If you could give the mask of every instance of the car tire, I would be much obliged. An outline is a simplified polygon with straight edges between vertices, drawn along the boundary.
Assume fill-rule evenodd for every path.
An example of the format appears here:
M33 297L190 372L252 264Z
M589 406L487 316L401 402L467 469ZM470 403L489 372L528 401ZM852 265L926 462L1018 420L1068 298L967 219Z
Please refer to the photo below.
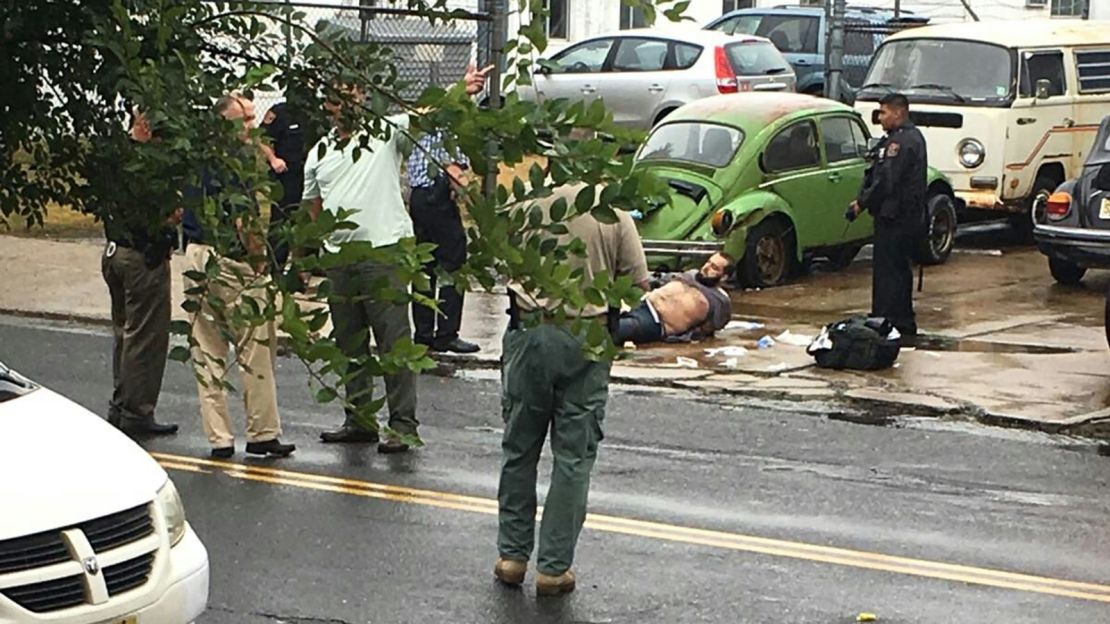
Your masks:
M827 255L829 265L832 269L837 271L845 269L852 263L862 248L862 245L856 244L850 244L838 248Z
M1108 348L1110 345L1110 288L1108 288L1104 307L1104 331L1107 341Z
M927 216L925 228L915 248L915 258L919 263L927 265L938 265L946 262L954 246L957 228L957 217L954 202L950 195L939 193L930 197L927 202Z
M738 267L741 284L747 287L766 288L782 284L790 274L794 264L794 238L790 236L781 221L774 219L766 219L752 229L747 238L744 256L741 260Z
M664 120L668 116L678 108L669 108L660 112L656 117L653 122L652 127L656 126Z
M1087 270L1087 269L1069 261L1057 258L1051 257L1048 259L1050 272L1054 279L1059 283L1064 285L1073 286L1079 285Z
M1041 175L1036 178L1033 187L1033 192L1029 199L1027 207L1021 213L1010 215L1007 219L1021 242L1028 243L1033 242L1033 235L1034 223L1037 216L1033 212L1039 209L1043 210L1045 203L1042 199L1046 199L1062 182L1050 176Z

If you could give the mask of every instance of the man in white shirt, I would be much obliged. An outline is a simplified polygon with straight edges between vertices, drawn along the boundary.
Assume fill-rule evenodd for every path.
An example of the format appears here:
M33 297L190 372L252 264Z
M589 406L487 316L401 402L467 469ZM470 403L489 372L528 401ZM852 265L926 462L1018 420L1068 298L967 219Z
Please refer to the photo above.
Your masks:
M385 250L413 236L413 226L401 192L400 169L409 140L409 114L388 117L385 124L392 129L388 137L369 137L365 144L344 117L344 103L331 99L325 105L337 128L310 150L305 165L304 200L309 201L314 217L322 211L354 211L347 219L358 227L334 232L324 244L326 251L336 253L345 243L360 242ZM354 360L357 369L346 384L347 403L362 407L373 401L373 374L363 365L370 355L367 330L372 331L380 355L390 352L397 341L412 335L407 305L383 298L384 290L404 290L409 286L401 281L393 265L370 260L327 271L333 288L329 304L335 339L346 355ZM405 369L385 376L390 429L396 431L378 444L379 453L401 453L410 449L399 436L417 436L415 374ZM345 422L339 429L321 433L322 442L379 442L377 430L357 421L354 411L347 408ZM465 77L468 94L474 95L482 91L489 68L479 71L471 64ZM362 95L356 88L351 94L357 99ZM320 157L321 143L326 145L326 152ZM347 143L341 150L338 145L346 139ZM354 155L356 148L360 151L357 161Z

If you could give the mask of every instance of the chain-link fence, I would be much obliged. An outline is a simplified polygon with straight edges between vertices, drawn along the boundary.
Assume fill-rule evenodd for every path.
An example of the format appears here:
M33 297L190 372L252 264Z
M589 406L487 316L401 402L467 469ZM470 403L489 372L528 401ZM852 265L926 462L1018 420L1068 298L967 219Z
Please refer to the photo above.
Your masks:
M433 16L425 12L377 5L386 4L384 0L340 0L333 4L305 1L288 1L274 0L271 4L292 7L305 14L306 25L317 30L327 30L354 41L377 44L387 47L393 52L393 63L397 70L399 85L398 95L404 99L415 100L423 90L430 86L449 86L463 77L470 61L485 64L492 56L492 16L485 8L486 0L457 0L450 3L450 14ZM282 93L273 91L257 93L256 105L260 115L284 97Z

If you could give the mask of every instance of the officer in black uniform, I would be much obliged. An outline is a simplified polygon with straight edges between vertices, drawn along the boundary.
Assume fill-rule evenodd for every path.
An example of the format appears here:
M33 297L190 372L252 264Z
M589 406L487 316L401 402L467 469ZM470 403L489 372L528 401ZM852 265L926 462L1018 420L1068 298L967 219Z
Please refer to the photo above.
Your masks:
M916 238L921 235L926 215L927 169L926 143L922 134L909 119L909 102L903 94L891 93L880 99L879 120L886 134L877 147L877 159L870 170L856 201L852 203L846 216L852 220L864 209L873 216L875 225L873 261L872 315L889 319L903 336L912 339L917 333L912 297L913 284L912 251Z
M297 114L288 103L282 102L271 107L264 116L261 126L270 140L272 154L267 153L272 175L283 189L282 200L271 207L269 243L271 248L272 272L274 279L281 279L290 253L288 243L281 234L281 228L290 213L300 205L303 193L304 167L306 156L304 132Z

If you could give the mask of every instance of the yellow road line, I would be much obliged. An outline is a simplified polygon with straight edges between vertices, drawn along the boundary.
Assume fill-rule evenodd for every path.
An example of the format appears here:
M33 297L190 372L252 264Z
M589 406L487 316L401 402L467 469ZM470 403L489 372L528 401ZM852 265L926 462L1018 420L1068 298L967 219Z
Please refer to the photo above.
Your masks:
M1110 586L934 561L704 529L598 514L588 514L585 526L591 529L633 536L826 563L858 568L1110 603ZM155 456L166 468L198 472L221 471L235 478L271 484L289 486L490 515L497 514L497 500L329 476L159 453Z

